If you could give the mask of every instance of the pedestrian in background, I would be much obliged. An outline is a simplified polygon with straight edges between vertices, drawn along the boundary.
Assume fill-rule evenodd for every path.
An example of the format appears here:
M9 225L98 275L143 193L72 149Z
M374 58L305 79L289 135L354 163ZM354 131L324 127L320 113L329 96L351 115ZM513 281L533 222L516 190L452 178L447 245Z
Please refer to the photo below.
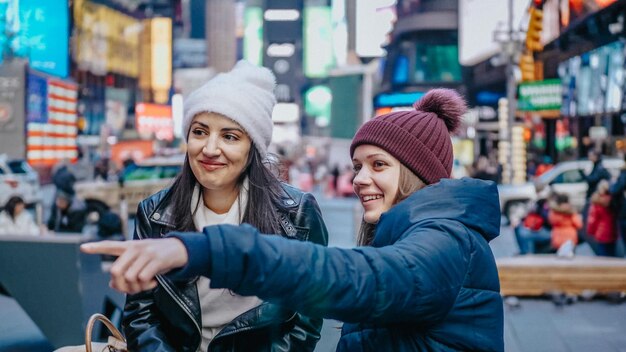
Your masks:
M40 230L33 219L32 215L26 210L26 205L23 199L19 196L11 196L5 205L5 209L0 214L0 235L40 235Z
M471 177L484 180L488 180L492 181L497 182L498 178L498 173L497 168L494 164L490 163L490 159L486 156L482 155L477 158L474 164L473 172Z
M535 178L540 176L554 167L554 165L551 157L546 155L545 155L539 163L536 168L535 174Z
M75 194L66 192L60 189L55 193L55 200L52 207L50 216L47 225L48 229L53 231L56 233L75 233L80 234L82 232L87 220L87 208L85 202L78 198Z
M338 190L337 192L338 186L338 181L340 174L340 169L338 164L334 164L334 165L331 170L330 177L331 177L330 182L330 187L332 190L332 195L336 197L337 195L338 197Z
M495 261L488 243L500 233L500 213L496 183L474 179L450 180L453 158L451 135L457 128L466 109L462 98L453 90L439 89L429 92L408 111L394 112L376 117L363 125L355 135L350 149L355 175L353 185L365 211L358 241L360 247L352 249L332 248L282 239L278 236L263 236L260 231L249 225L236 226L222 225L205 227L203 233L174 233L168 238L133 244L100 243L83 245L86 252L120 255L112 270L112 286L120 290L133 292L155 288L154 275L176 268L182 268L167 276L172 280L199 275L211 278L211 287L223 287L245 295L255 295L269 301L277 302L309 315L345 321L337 349L341 351L424 351L460 350L503 351L503 306Z
M615 183L610 186L609 192L613 198L616 210L617 225L619 236L621 236L625 249L626 247L626 176L626 154L624 154L624 160L625 162Z
M609 192L609 182L603 179L598 185L596 192L592 195L587 228L587 233L596 241L597 255L602 256L616 256L616 251L617 233L614 209L611 195Z
M94 179L97 180L108 181L110 169L111 167L110 163L110 159L107 157L101 157L96 163L94 167Z
M549 248L551 237L551 230L548 218L548 209L547 205L548 201L545 199L540 199L535 204L532 209L524 218L522 222L514 228L514 231L520 252L520 254L532 254L537 253L546 246Z
M283 183L270 171L271 161L267 154L273 128L271 116L276 100L274 94L275 78L269 70L241 61L229 72L220 74L190 94L185 101L183 126L187 144L187 152L182 170L170 187L140 202L137 214L133 243L142 243L151 238L158 238L172 231L200 231L208 225L249 223L267 233L275 233L280 237L327 245L328 234L315 198ZM257 296L236 294L233 290L217 287L204 276L176 283L165 277L158 277L158 287L137 294L139 286L127 297L122 320L122 325L130 351L205 351L209 349L223 351L313 351L320 336L322 319L309 317L274 302L265 302ZM132 275L138 272L132 268L121 273L114 267L113 273ZM284 275L300 275L288 272Z
M555 197L555 201L551 204L551 208L548 217L552 229L551 234L551 245L554 250L557 250L568 241L571 241L575 247L578 243L578 230L584 226L580 215L575 212L569 201L569 197L564 194L557 194Z
M587 229L587 222L589 215L589 207L591 204L591 196L596 190L600 181L604 180L611 181L611 175L607 169L602 164L602 155L597 151L591 148L587 154L587 156L593 164L591 171L588 176L581 170L579 170L580 174L587 183L587 193L585 193L585 204L582 211L583 221L583 228L585 233ZM579 240L584 241L588 236L591 241L588 241L594 252L598 253L598 249L592 237L591 238L587 232L584 237L579 238Z
M73 195L75 192L74 186L77 180L75 176L69 168L70 161L66 159L62 160L54 167L53 172L52 181L57 190L59 190L67 194Z

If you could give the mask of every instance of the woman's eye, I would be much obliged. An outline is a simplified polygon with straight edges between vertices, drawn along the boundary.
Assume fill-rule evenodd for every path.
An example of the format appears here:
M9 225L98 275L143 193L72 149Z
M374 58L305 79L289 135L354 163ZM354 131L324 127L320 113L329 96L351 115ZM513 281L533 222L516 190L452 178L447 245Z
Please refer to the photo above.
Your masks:
M374 165L374 167L378 168L382 167L386 165L386 163L382 161L375 161L373 165Z
M353 166L353 170L356 174L356 172L360 171L361 167L361 165L355 165Z
M235 141L239 140L238 136L231 134L227 134L223 137L227 140L230 141Z
M200 129L195 129L191 131L193 132L192 133L195 135L199 136L205 133L204 132L204 131Z

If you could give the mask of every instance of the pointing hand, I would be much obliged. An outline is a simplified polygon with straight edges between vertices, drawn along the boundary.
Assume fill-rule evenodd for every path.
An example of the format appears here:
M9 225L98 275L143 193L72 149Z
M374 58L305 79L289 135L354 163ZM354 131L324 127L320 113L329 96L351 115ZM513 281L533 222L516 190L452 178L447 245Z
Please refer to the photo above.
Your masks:
M101 254L117 256L118 258L110 269L111 279L110 283L111 287L122 292L132 294L152 289L157 286L156 275L187 265L188 257L186 249L181 241L175 238L136 240L126 242L116 241L106 241L86 243L81 246L81 251L90 254Z

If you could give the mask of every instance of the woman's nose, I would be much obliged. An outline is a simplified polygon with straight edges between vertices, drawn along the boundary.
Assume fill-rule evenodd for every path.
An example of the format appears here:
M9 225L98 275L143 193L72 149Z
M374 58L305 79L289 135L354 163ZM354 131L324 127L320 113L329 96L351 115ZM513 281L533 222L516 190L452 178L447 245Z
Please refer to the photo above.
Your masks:
M372 182L369 173L366 168L361 168L356 174L353 179L353 185L357 185L361 186L363 185L367 185Z
M206 142L204 146L202 151L204 155L211 156L215 156L220 155L221 151L217 138L209 137Z

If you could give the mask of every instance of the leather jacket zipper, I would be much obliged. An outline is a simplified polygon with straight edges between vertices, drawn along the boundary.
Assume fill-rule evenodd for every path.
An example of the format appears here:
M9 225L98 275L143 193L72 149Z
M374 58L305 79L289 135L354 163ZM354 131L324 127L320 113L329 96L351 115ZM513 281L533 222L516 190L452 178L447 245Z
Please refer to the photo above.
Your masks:
M162 286L166 291L174 300L188 316L193 323L197 330L201 337L201 329L197 322L190 311L189 311L187 307L178 296L165 280L159 275L157 275L157 279Z
M172 287L160 276L162 275L157 275L156 278L157 280L165 290L181 308L186 314L193 323L197 330L200 337L200 343L202 340L202 334L201 329L197 322L193 316L193 314L189 311L187 307L174 291ZM142 234L138 233L138 237L141 239L146 239ZM199 344L194 350L196 350L201 345Z

